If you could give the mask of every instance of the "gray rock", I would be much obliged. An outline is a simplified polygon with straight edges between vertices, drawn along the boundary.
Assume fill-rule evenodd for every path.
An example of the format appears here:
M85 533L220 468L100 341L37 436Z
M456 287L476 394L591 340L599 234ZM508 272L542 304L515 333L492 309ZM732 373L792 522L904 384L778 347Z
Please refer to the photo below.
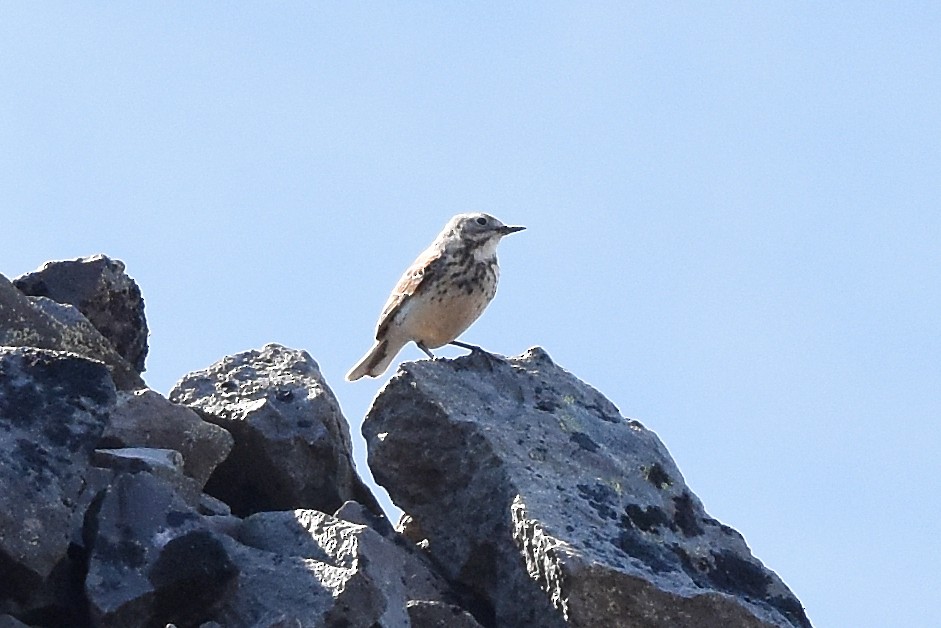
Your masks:
M242 546L229 539L227 545L231 550L231 556L240 571L234 589L214 614L215 625L230 627L275 628L363 627L368 628L376 625L384 610L382 592L360 570L338 567L307 558L287 556Z
M231 508L224 502L207 494L201 493L198 507L199 513L209 516L215 516L226 517L231 516Z
M381 513L377 502L356 473L352 459L349 429L334 395L324 381L317 364L306 352L270 344L259 350L254 350L227 357L207 369L186 375L171 391L170 400L195 409L205 420L226 428L235 437L235 445L229 457L217 467L206 486L206 492L228 503L236 515L243 516L260 511L308 508L332 512L348 500L355 500Z
M21 622L13 616L6 614L2 614L4 615L0 615L0 628L29 628L28 625Z
M433 571L427 560L403 540L387 539L366 525L358 525L315 510L288 511L259 513L246 518L238 534L238 539L246 545L287 556L314 559L340 568L360 572L377 586L384 600L383 606L385 610L379 620L380 625L387 627L410 625L406 608L409 600L433 600L445 603L454 600L447 583Z
M378 515L361 504L351 500L346 502L334 513L334 517L354 523L368 526L381 535L388 538L392 538L396 536L396 532L392 525L384 515Z
M75 306L112 345L117 352L139 373L144 372L148 332L141 292L135 281L126 274L123 262L111 259L102 254L74 260L48 262L40 269L13 280L17 289L30 296L47 297L57 302Z
M133 473L145 471L166 479L166 475L181 475L183 471L183 457L178 451L170 449L144 448L118 448L114 449L95 449L93 460L96 466L110 468L125 472Z
M339 567L314 560L250 548L217 530L214 519L201 517L180 498L171 484L148 473L120 474L101 500L98 509L90 513L86 539L91 551L85 587L94 627L196 626L203 624L229 626L372 626L383 613L383 594L359 566Z
M118 473L134 473L147 472L170 483L176 491L190 506L197 507L201 502L202 495L201 488L197 482L183 473L183 457L179 452L169 449L141 448L118 448L114 449L95 449L93 463L98 467L110 469Z
M87 542L91 553L85 586L94 625L104 628L113 627L145 626L170 623L195 624L208 620L230 587L238 572L221 540L226 538L206 530L201 519L177 494L170 484L147 473L121 474L105 494L90 523Z
M48 299L28 297L14 287L5 276L0 275L0 345L12 347L29 347L71 352L103 362L108 366L115 385L123 391L142 387L143 383L138 372L116 351L108 340L82 315L70 306L64 306Z
M202 420L199 415L190 408L172 403L153 390L143 389L130 392L118 393L117 404L112 413L111 420L102 437L101 447L142 447L174 449L183 455L185 473L203 487L213 471L226 457L232 449L235 439L223 428Z
M482 628L472 615L456 605L442 602L422 600L408 601L407 610L412 628Z
M534 349L520 357L507 360L477 352L463 358L405 364L378 395L363 425L374 477L416 521L435 561L448 577L468 586L491 605L496 626L542 625L679 627L746 626L810 626L800 603L777 576L752 556L740 534L708 516L657 437L638 422L626 420L601 394L554 364L544 350Z
M103 364L71 354L30 348L0 347L0 487L0 598L24 599L35 594L36 590L65 558L75 530L81 527L84 508L92 498L86 483L92 452L107 421L109 411L115 400L115 389L107 368Z

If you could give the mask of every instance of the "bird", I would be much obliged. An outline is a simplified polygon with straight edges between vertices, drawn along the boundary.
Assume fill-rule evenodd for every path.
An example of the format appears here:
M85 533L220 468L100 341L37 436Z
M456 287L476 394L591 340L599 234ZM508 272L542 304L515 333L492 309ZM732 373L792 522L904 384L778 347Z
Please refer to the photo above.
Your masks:
M523 230L523 226L508 226L487 213L462 213L451 218L429 247L421 253L401 277L385 304L378 321L373 346L346 376L348 381L356 381L364 376L377 377L384 373L400 350L409 342L413 342L432 359L436 359L431 350L449 344L472 350L481 350L476 346L456 340L481 314L495 296L499 274L496 247L504 236Z

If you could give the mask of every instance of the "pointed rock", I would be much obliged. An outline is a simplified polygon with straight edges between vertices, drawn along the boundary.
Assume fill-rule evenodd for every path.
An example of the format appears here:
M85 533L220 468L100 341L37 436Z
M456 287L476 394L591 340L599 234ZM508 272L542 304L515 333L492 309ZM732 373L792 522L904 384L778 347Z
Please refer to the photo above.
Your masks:
M259 511L307 508L333 512L348 500L359 501L380 515L382 509L355 471L348 425L332 392L324 380L317 364L306 352L270 344L259 350L248 351L227 357L206 369L186 375L170 393L171 401L193 408L205 420L225 428L236 440L229 457L217 467L206 486L206 492L226 502L237 516L245 516Z
M425 535L430 553L448 577L470 587L491 607L496 625L535 625L687 627L810 627L799 601L776 575L752 556L741 535L707 515L657 436L638 422L623 418L615 406L598 392L556 365L541 348L508 360L478 352L459 359L406 363L378 395L363 425L373 475Z
M0 345L14 347L29 347L71 352L103 362L108 366L115 385L122 390L132 390L144 386L140 376L122 356L117 353L109 341L73 306L60 304L43 297L28 297L15 288L6 277L0 275Z
M100 254L74 260L46 262L41 269L22 275L14 280L14 286L28 296L47 297L59 303L71 305L78 309L103 336L108 339L116 351L139 373L143 373L148 349L147 343L148 331L141 292L135 281L125 273L125 263Z

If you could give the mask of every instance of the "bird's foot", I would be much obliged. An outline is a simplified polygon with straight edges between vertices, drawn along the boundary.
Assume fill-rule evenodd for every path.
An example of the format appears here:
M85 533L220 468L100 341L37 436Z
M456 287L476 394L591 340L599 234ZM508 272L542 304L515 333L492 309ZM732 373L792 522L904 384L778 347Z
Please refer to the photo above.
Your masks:
M492 372L495 364L503 361L501 357L486 350L478 346L457 341L452 341L449 344L463 348L471 351L470 357L475 358L483 358L487 366L488 370Z
M455 340L447 344L449 344L463 348L471 351L476 353L478 352L485 353L489 355L490 354L479 346L466 343Z

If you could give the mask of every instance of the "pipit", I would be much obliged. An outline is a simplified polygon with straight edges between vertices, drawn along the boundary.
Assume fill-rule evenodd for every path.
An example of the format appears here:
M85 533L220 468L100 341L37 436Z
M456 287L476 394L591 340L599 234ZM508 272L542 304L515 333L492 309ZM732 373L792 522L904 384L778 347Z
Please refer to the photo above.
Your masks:
M495 296L499 273L496 248L502 237L524 229L520 226L508 226L492 216L482 213L458 214L452 218L433 242L404 273L385 304L377 324L375 345L347 374L348 381L354 381L366 375L376 377L383 374L403 346L412 340L426 354L433 359L432 349L450 344L474 350L479 348L456 340L481 314Z

